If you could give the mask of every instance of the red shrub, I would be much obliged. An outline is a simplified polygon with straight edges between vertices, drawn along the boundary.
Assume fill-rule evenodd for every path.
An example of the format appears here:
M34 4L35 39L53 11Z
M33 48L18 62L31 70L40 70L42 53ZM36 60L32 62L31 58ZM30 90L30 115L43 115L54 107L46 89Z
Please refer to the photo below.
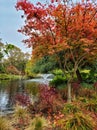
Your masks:
M15 103L19 103L18 104L23 106L27 106L32 103L31 102L31 101L29 96L25 94L17 94L15 97Z
M58 111L62 106L63 102L63 101L60 95L55 89L56 88L50 87L47 85L39 85L39 98L38 102L35 103L35 107L36 105L35 109L36 111L41 112L45 114L49 114L47 113L51 114Z

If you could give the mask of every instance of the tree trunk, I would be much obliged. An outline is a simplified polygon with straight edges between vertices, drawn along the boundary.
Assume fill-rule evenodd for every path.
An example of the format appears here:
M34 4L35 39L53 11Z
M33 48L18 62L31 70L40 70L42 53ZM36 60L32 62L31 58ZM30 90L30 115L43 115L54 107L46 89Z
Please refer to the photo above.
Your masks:
M79 70L78 68L76 71L76 73L78 81L82 82L82 80L83 80Z
M68 103L71 103L71 98L72 100L71 93L71 82L68 81L67 85L68 89L68 98L67 96Z

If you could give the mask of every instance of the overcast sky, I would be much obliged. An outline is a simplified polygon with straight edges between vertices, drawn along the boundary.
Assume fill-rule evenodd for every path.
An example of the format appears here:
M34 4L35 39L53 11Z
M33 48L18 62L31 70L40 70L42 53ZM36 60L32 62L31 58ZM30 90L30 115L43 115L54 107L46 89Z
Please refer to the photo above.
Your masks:
M25 45L23 44L25 43L20 42L24 39L24 35L21 35L23 34L17 32L18 29L22 26L23 26L24 21L23 20L22 18L21 20L21 14L24 12L20 11L16 11L15 7L17 0L0 0L0 38L1 38L3 43L7 43L5 42L13 44L21 48L22 50L28 52L26 51L30 51L30 49L27 49ZM35 3L36 2L39 0L31 0L32 1ZM39 1L43 1L44 0L40 0Z

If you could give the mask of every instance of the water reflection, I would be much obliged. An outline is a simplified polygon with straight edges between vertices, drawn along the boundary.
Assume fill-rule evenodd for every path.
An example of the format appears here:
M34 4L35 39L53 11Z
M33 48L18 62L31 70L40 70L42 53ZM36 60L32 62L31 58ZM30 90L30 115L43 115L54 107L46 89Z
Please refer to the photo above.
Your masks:
M14 96L15 98L16 93L23 92L24 92L24 86L22 84L23 81L3 81L1 82L0 83L0 109L3 110L4 110L13 106L14 102Z
M9 109L13 109L12 108L15 102L15 96L18 94L29 95L31 97L32 101L32 104L36 99L37 101L37 97L39 93L38 92L38 86L37 84L45 83L47 84L51 79L52 78L45 79L47 78L41 78L39 79L23 80L19 79L21 80L9 81L0 81L0 111L4 111Z
M4 81L0 82L0 111L4 111L12 109L12 108L15 103L16 94L17 95L29 95L29 98L30 96L32 100L34 97L34 100L36 96L37 98L38 87L37 83L31 82L28 80L16 80L14 81Z
M5 92L1 91L0 96L0 110L3 109L5 109L8 102L8 94Z

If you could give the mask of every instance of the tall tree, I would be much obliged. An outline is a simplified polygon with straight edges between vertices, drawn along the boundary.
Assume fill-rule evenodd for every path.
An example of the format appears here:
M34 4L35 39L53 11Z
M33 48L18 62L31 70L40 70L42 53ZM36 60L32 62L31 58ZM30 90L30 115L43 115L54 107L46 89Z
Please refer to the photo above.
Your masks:
M2 43L1 38L0 41L0 62L4 56L8 54L9 51L13 49L14 46L11 44L5 43L7 44Z
M55 54L58 61L65 74L66 75L67 75L68 83L68 101L71 102L71 83L77 70L88 61L94 61L97 57L97 3L93 0L82 0L81 2L73 3L73 1L69 0L58 1L54 2L54 0L49 4L44 4L44 5L40 3L39 2L35 5L31 3L26 0L19 0L17 3L16 7L18 10L22 10L24 11L25 23L24 27L23 27L18 31L28 36L28 39L24 40L24 41L29 47L33 47L33 56L37 57L46 55L51 54ZM60 60L59 52L63 52L65 53L62 53L63 60ZM70 75L68 78L67 72L66 74L67 70Z
M2 43L1 39L0 38L0 73L4 73L5 72L5 68L3 62L4 56L9 54L8 53L8 52L13 49L14 46L11 44L6 44Z

